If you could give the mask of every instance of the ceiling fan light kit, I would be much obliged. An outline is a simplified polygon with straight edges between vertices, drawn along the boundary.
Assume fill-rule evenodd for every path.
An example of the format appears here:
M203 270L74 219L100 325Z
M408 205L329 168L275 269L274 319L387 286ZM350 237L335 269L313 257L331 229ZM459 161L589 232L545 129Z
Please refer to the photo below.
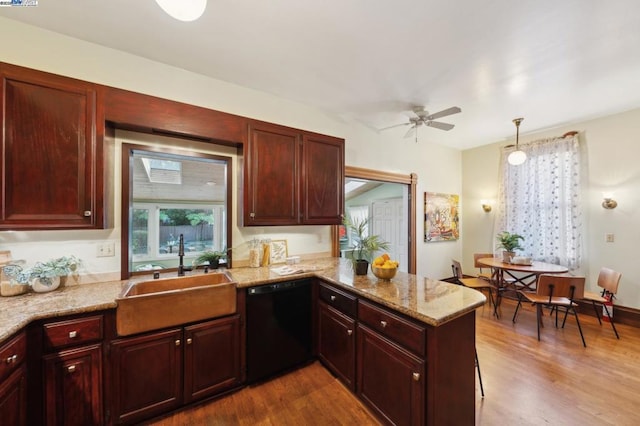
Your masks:
M525 118L517 118L512 120L516 127L517 132L516 135L516 144L515 151L511 152L506 160L512 165L521 165L526 161L527 157L526 152L519 150L519 128L520 124Z
M169 15L175 19L186 22L194 21L201 17L205 10L207 5L207 0L156 0L156 3Z
M415 106L412 110L416 117L410 117L408 122L395 125L381 129L382 130L386 130L397 127L410 125L411 127L404 136L405 139L416 133L416 143L417 141L417 133L416 129L422 125L448 131L454 128L453 124L436 121L436 119L461 112L461 110L458 106L451 107L433 114L429 114L423 106Z

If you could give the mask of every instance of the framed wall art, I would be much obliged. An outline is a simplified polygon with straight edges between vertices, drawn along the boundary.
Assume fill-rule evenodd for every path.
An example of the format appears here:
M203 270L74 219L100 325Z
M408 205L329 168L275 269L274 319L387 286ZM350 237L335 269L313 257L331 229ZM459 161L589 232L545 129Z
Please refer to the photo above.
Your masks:
M425 228L424 241L429 242L451 241L459 239L459 196L455 194L449 194L425 192L424 195L424 224Z
M287 240L272 240L270 246L270 263L272 264L285 263L287 258L288 254Z

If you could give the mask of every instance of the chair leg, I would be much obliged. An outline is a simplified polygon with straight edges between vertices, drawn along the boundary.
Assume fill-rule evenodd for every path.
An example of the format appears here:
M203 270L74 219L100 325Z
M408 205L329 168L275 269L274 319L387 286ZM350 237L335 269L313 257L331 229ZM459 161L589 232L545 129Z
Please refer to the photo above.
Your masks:
M579 330L583 345L586 349L586 343L584 337L579 320L577 312L574 307L571 307L575 316L576 320Z
M606 304L603 304L603 306L607 315L608 316L613 329L617 339L619 339L619 335L615 327L614 321L612 316L610 312L609 312Z
M480 387L482 399L485 395L484 392L483 385L480 368L477 351L477 348L475 351L475 365L477 370Z
M598 310L595 302L593 301L592 300L592 305L596 314L597 319L598 319L600 325L602 324L601 317L600 319L600 314Z
M522 297L518 292L518 303L515 310L512 318L512 322L515 323L516 321L516 317L519 309L522 303Z
M496 299L497 297L497 293L495 299L493 295L493 289L488 287L490 306L493 304L494 316L496 316L496 318L499 318L497 311L497 307L496 303L497 303Z
M540 341L540 325L542 318L541 319L542 313L542 305L538 304L536 304L537 320L537 333L538 341Z

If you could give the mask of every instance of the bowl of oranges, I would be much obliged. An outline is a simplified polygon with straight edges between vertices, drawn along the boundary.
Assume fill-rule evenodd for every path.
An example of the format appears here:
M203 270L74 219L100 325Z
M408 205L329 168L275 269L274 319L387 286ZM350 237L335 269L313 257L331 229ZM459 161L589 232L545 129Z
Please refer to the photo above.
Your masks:
M378 278L382 280L390 280L396 275L399 264L399 261L391 260L389 255L386 253L382 255L375 258L371 264L371 268L374 275Z

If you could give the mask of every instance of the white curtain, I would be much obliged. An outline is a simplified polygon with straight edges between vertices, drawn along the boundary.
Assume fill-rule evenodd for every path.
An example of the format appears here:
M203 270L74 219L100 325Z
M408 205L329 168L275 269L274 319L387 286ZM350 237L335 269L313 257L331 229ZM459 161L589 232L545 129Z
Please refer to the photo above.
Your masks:
M507 162L507 156L515 148L504 148L501 157L501 175L495 227L496 234L505 231L518 234L524 237L522 255L529 256L535 260L563 265L572 270L579 269L582 258L582 216L580 199L581 189L581 159L578 135L562 138L542 139L519 147L528 154L525 163L517 166L511 165Z

